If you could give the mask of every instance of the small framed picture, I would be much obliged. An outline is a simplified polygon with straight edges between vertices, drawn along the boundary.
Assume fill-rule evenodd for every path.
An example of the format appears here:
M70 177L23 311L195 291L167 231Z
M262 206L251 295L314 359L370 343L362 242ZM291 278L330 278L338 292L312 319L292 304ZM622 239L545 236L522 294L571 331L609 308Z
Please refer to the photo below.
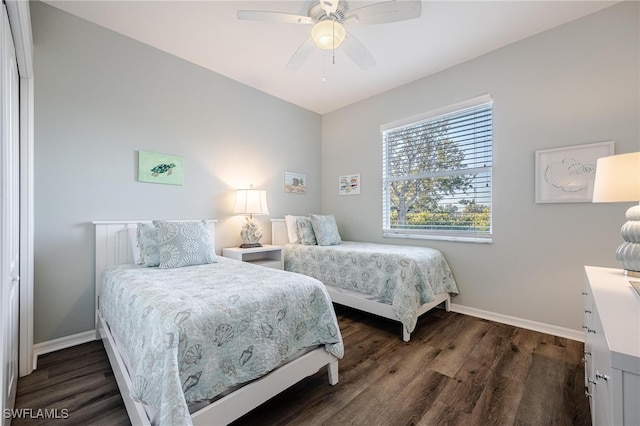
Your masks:
M306 175L301 173L286 171L284 179L284 192L292 193L297 194L306 194Z
M360 194L361 185L360 174L354 174L350 175L339 176L339 195L355 195Z
M143 182L176 185L183 185L184 173L182 157L154 152L144 151L138 151L138 181Z
M593 195L593 187L596 169L596 162L598 158L614 155L614 141L603 142L535 151L535 203L556 203L591 202Z

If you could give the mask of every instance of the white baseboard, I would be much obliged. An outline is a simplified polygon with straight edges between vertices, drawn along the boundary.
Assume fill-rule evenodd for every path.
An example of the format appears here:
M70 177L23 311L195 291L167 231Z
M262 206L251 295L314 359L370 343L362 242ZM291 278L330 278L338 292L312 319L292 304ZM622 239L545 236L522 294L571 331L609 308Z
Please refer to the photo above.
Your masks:
M531 330L577 341L584 342L584 333L580 331L510 316L452 303L450 303L450 310L454 312L485 319ZM96 336L95 330L88 331L36 344L33 347L33 369L37 369L37 362L38 356L95 340Z
M527 329L577 341L584 342L584 332L529 320L491 312L479 309L451 303L450 308L451 311L467 315L485 319Z
M96 340L96 334L95 330L88 331L40 343L33 345L33 369L37 369L37 364L38 356L55 351Z

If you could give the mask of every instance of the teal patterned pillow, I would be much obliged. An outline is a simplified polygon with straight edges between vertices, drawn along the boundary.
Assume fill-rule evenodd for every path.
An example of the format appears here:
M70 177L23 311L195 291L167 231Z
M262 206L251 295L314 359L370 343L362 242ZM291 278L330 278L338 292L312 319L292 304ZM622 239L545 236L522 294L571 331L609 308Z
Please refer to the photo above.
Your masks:
M307 245L316 245L317 243L313 228L309 217L298 217L296 220L296 231L298 239L300 244Z
M338 230L335 218L333 215L318 215L312 214L310 219L317 242L317 244L321 246L338 245L342 243Z
M157 233L155 226L153 224L139 223L137 227L137 238L140 251L140 263L150 267L156 267L160 265L159 249L156 237Z
M153 222L157 231L157 240L159 248L159 267L163 269L213 263L217 262L214 250L214 245L210 234L204 221L182 222L171 222L155 220Z

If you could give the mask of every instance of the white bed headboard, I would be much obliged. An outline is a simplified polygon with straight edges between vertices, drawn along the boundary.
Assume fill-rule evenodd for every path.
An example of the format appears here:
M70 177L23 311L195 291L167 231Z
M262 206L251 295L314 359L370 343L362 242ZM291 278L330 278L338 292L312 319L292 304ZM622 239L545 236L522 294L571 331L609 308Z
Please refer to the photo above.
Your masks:
M289 241L285 219L271 219L272 225L272 244L278 246L283 246L289 243Z
M133 263L133 249L129 233L136 232L138 223L152 223L152 220L129 220L125 221L96 221L92 222L95 226L95 309L97 312L98 306L98 298L100 293L103 273L106 268L114 265L126 263ZM215 226L216 220L206 220L207 225L211 235L215 251ZM195 222L200 220L169 220L172 221L191 221Z

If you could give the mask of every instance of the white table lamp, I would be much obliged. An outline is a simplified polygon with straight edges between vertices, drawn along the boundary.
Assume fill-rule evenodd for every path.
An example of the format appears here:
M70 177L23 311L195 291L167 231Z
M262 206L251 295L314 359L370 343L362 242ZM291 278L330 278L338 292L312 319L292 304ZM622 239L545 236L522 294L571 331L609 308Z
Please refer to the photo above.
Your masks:
M265 215L269 214L266 196L266 191L262 190L251 189L242 189L236 190L236 201L234 210L234 214L239 214L248 215L246 222L243 225L240 235L243 242L240 246L242 248L261 247L260 241L263 232L261 227L253 220L253 215Z
M640 151L635 153L623 154L600 158L597 161L593 197L593 202L640 202ZM627 275L640 277L640 205L635 205L627 210L626 215L627 222L622 226L621 233L625 242L620 245L616 252L616 258L622 265Z

